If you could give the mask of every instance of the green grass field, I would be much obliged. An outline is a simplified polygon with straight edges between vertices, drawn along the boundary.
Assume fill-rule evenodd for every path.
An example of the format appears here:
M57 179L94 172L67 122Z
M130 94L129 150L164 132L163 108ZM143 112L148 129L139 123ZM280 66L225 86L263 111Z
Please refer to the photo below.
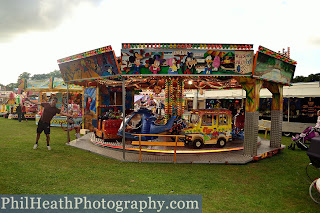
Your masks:
M305 167L309 162L306 152L299 150L294 151L286 149L274 157L245 165L167 164L141 163L129 163L113 160L65 145L67 140L66 133L60 128L51 128L51 152L46 149L45 134L41 135L38 150L32 150L36 135L36 126L34 121L20 123L16 120L10 120L0 117L0 194L165 194L201 194L203 202L203 212L316 212L320 212L320 206L313 202L308 194L309 184L306 180ZM320 176L320 170L310 167L311 178ZM290 138L283 137L283 144L288 145L290 142ZM71 139L75 138L73 133Z

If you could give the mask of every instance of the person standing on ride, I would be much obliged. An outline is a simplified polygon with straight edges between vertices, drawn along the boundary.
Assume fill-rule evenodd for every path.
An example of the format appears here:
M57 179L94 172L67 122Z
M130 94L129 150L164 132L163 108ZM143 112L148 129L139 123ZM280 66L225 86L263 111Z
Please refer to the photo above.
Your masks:
M75 116L62 112L61 110L56 107L57 99L56 97L55 97L51 99L50 103L41 103L41 106L44 107L42 114L38 123L37 131L36 142L34 145L33 149L37 149L38 145L38 142L40 138L40 134L41 134L43 130L45 134L46 134L47 148L49 150L51 150L50 144L50 123L52 119L56 114L60 114L69 117L75 117Z

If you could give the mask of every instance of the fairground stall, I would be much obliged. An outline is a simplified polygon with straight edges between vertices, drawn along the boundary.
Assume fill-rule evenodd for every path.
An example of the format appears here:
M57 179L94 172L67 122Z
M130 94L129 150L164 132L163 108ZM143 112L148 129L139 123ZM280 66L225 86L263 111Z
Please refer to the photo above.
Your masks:
M15 88L15 99L14 103L15 103L12 107L11 105L12 111L11 109L9 113L8 111L8 118L11 119L18 119L18 115L16 111L17 108L19 104L23 105L26 107L26 111L24 117L27 119L35 119L35 115L37 114L38 110L38 108L36 104L38 100L37 99L39 95L38 93L34 93L30 91L27 92L25 89L26 89L26 85L27 81L26 79L20 79L19 82L18 88Z
M17 109L18 105L19 104L24 105L26 108L26 114L23 116L27 119L35 119L36 115L38 112L38 106L35 104L38 102L34 101L31 101L31 97L27 97L27 93L23 93L21 94L17 94L16 97L16 104L17 105L13 106L13 113L9 114L8 118L11 119L18 119ZM35 93L34 95L36 95Z
M126 111L122 110L122 116L127 118L122 120L122 124L117 135L122 137L122 149L125 154L126 138L132 139L132 144L151 146L171 146L170 144L158 141L149 143L161 134L171 132L175 122L181 122L176 120L183 120L187 112L183 94L186 89L199 89L201 94L204 90L218 91L224 89L241 88L247 93L244 105L245 111L244 136L242 156L246 156L251 159L269 156L281 149L281 131L283 100L283 85L289 85L294 75L296 62L290 59L284 54L279 54L261 46L255 55L252 44L152 44L122 43L121 62L119 66L110 46L102 48L65 58L58 61L64 81L88 87L92 85L102 85L96 90L114 88L122 86L122 109L127 109L123 104L133 105L132 95L127 96L125 90L150 90L157 94L164 90L165 95L164 106L164 119L159 119L142 106L136 113L137 122L131 122L136 115L127 116ZM174 153L177 153L176 147L191 144L195 148L201 148L207 144L216 144L223 147L231 141L231 110L216 108L207 111L191 110L191 118L187 125L174 134L176 144ZM259 94L262 87L267 88L272 94L272 102L271 119L272 125L268 151L261 154L257 151L258 145ZM184 137L184 144L179 142L178 137ZM138 128L131 128L139 121Z
M0 116L3 116L11 113L11 110L13 114L13 109L16 103L16 94L14 92L10 91L0 91Z
M63 111L66 111L67 109L72 110L74 114L79 115L74 121L78 123L82 122L83 109L82 105L83 89L81 86L73 85L71 84L67 86L64 82L62 78L52 77L44 80L26 80L26 86L25 91L29 93L32 92L34 93L37 92L39 93L39 97L38 104L45 102L49 102L52 97L57 97L58 100L56 106ZM66 116L55 115L51 122L51 126L57 126L62 127L60 126L67 127ZM42 110L43 110L40 104L38 112L35 116L36 124L37 124L41 116Z
M25 118L28 119L34 119L37 111L37 106L32 103L28 101L26 101L27 97L26 93L21 94L10 91L2 91L0 95L0 115L5 117L9 119L16 119L19 117L16 113L16 109L19 103L20 104L24 104L26 107L26 111Z

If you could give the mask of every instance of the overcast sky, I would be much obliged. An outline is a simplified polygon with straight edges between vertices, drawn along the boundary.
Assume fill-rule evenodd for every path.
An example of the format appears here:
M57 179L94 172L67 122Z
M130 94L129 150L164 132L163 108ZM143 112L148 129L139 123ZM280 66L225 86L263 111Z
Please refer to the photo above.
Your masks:
M61 58L112 44L115 54L120 57L121 43L134 42L149 43L233 43L254 44L255 52L260 44L274 51L291 48L291 58L298 62L294 76L320 73L320 33L319 14L320 2L316 0L301 1L295 0L270 0L266 1L250 0L230 0L226 1L204 0L163 0L159 1L141 0L0 0L0 62L1 77L0 83L6 85L17 81L18 76L23 72L34 74L48 73L54 70L59 70L57 60Z

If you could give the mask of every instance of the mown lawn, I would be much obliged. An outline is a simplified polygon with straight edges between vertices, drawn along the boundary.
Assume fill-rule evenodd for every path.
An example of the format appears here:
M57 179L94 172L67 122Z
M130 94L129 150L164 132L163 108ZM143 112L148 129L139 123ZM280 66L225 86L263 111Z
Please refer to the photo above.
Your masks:
M47 151L45 143L45 135L41 135L37 151L32 149L36 135L36 126L34 121L20 123L16 120L10 120L0 117L0 194L201 194L203 201L203 212L316 212L320 212L320 205L315 204L310 198L308 192L309 184L306 180L305 167L309 162L306 152L299 150L293 151L286 149L281 153L273 157L245 165L215 165L181 164L127 163L110 159L65 145L66 141L66 133L60 128L51 128L51 143L52 151ZM320 176L320 171L310 167L310 173L312 177ZM283 137L283 144L287 145L291 142L289 138ZM73 134L71 139L75 138Z

